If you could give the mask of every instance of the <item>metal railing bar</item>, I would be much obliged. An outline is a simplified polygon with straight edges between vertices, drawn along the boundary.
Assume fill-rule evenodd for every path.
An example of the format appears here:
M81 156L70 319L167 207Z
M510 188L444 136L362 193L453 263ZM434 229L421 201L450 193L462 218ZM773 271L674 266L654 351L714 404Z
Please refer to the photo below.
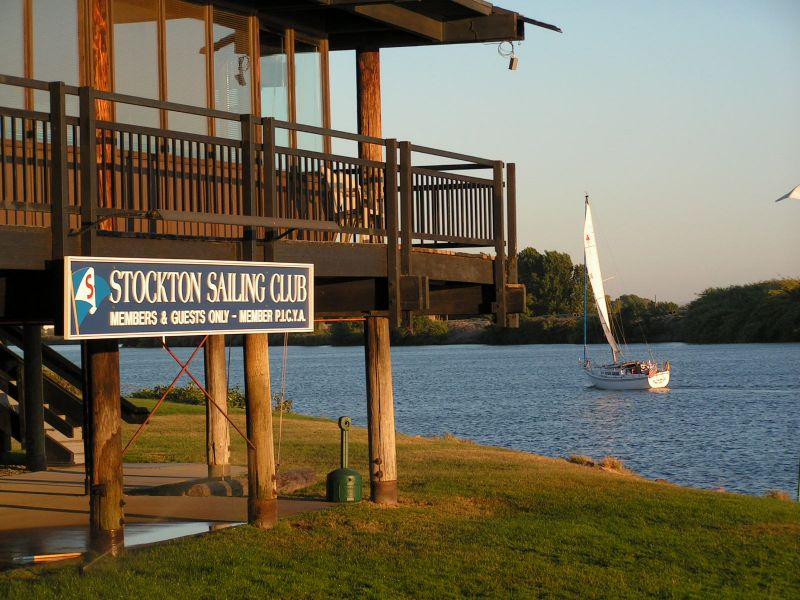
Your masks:
M418 240L436 241L457 243L468 244L478 246L494 246L494 240L490 239L454 236L422 233L412 232L412 238Z
M276 153L303 158L308 158L317 159L322 161L347 163L350 165L356 165L362 167L385 168L385 163L376 161L345 156L341 155L327 154L315 151L297 149L286 147L276 146Z
M272 229L279 228L289 228L311 230L339 232L341 227L334 222L305 219L224 214L214 213L196 213L181 211L158 209L152 212L154 217L167 221L179 221L231 225L264 227Z
M153 136L158 138L171 139L190 141L221 146L238 147L242 144L240 141L198 134L148 127L108 121L103 121L97 120L97 128L112 131Z
M427 165L420 165L420 168L437 171L466 170L483 170L493 168L483 164L470 164L449 164Z
M473 156L422 146L412 144L411 147L412 152L432 155L466 162L470 162L481 165L491 166L493 167L496 161Z
M490 186L494 183L492 179L480 178L457 174L448 173L444 173L427 169L422 167L412 167L412 173L423 175L440 179L444 179L461 182L472 183L480 185L486 185Z
M339 130L327 129L321 127L276 120L274 122L275 127L284 129L334 137L360 142L385 146L385 139L374 137L361 135Z
M96 90L95 95L97 99L111 101L126 104L195 115L233 121L239 121L241 117L239 113L235 113L185 104L144 98L125 94Z
M46 112L28 110L5 107L0 107L0 116L5 116L17 118L34 120L48 122L50 121L50 114Z

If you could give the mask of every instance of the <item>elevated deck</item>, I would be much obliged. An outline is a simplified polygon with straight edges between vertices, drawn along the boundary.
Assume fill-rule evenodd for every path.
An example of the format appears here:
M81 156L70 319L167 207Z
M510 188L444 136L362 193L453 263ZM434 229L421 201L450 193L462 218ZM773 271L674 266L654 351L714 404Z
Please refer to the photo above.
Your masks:
M514 165L402 142L183 105L0 75L0 83L50 95L50 111L42 112L0 106L0 323L55 322L60 311L60 260L67 255L254 260L314 263L317 315L328 316L386 313L396 326L416 313L450 315L496 314L498 323L506 325L508 315L524 310L524 291L516 285L515 244ZM115 122L117 105L136 106L168 124L170 116L181 112L183 124L195 120L217 132L215 136ZM382 160L359 159L359 148L380 147Z

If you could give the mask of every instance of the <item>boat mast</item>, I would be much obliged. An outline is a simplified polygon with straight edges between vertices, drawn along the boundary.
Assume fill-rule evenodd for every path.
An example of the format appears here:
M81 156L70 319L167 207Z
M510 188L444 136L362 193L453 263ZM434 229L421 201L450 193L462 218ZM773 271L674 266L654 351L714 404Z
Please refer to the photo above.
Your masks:
M583 314L583 337L584 341L583 348L583 361L585 367L587 360L587 312L588 296L587 292L588 284L588 274L586 266L586 251L584 246L584 283ZM584 219L585 219L589 200L588 193L585 194Z

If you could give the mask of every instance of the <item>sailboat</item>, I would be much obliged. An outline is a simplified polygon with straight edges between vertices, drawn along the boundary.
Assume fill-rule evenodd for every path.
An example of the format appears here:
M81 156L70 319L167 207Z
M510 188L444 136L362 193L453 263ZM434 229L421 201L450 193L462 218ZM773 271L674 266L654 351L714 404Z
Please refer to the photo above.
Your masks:
M670 366L668 361L661 365L650 359L640 360L627 360L623 358L621 350L612 332L601 272L588 193L585 197L584 251L584 353L583 368L590 382L597 388L612 390L630 390L663 388L668 385L670 378ZM587 357L587 323L588 285L590 281L601 325L612 354L611 364L596 365Z

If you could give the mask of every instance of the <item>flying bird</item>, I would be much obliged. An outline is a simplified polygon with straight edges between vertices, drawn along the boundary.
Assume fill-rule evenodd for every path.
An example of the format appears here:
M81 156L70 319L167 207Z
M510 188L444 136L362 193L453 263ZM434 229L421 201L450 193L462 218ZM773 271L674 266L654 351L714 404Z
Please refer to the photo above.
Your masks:
M785 199L791 199L800 200L800 185L796 187L788 193L777 199L775 202L778 202Z

